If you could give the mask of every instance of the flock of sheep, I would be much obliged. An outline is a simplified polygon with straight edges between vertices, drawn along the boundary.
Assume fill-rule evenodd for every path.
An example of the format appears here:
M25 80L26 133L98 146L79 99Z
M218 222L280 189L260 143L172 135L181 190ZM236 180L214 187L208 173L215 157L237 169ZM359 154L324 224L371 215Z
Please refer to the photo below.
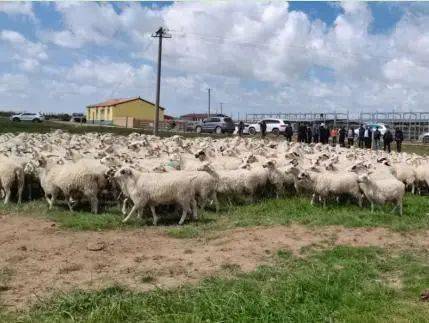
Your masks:
M312 197L311 203L324 203L331 198L339 202L346 198L350 198L361 206L366 199L373 209L375 204L393 203L402 215L402 201L406 189L421 192L429 187L429 158L413 154L388 154L384 152L352 148L350 149L319 144L290 143L278 140L233 137L218 139L204 137L191 139L175 136L163 139L153 136L134 133L127 136L92 133L77 135L58 131L48 134L32 134L26 133L0 135L0 189L6 205L12 197L20 204L23 197L28 201L38 194L44 195L50 209L61 198L72 211L77 203L89 202L93 213L99 212L99 206L111 203L121 203L125 223L135 214L142 216L146 206L151 210L154 225L158 223L159 215L168 212L180 213L180 225L190 215L197 220L198 210L213 204L219 210L218 196L222 195L228 198L238 196L252 201L266 191L274 192L278 198L286 193L295 194L309 193Z

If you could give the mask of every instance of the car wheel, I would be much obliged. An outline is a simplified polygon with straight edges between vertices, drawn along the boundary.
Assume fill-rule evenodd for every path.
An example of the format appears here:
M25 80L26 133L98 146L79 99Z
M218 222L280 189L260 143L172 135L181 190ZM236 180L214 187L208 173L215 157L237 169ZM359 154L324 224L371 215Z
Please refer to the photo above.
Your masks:
M279 129L275 128L272 130L272 132L275 136L279 136L280 132Z
M33 123L37 123L40 122L40 119L36 118L32 120Z
M16 117L15 118L14 117L12 121L16 122L20 122L20 119Z
M429 136L427 136L423 138L423 143L429 143Z
M221 127L216 127L215 129L215 133L218 134L222 134L222 130Z
M254 127L250 127L252 128L249 128L249 134L254 135L256 134L256 129Z
M201 133L202 132L202 128L199 126L197 126L196 129L196 133Z

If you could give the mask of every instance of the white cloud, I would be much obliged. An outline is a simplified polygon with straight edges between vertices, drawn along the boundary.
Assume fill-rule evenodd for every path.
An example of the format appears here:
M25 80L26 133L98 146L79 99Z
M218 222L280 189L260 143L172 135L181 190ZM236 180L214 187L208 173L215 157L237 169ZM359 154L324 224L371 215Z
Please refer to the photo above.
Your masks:
M7 58L13 62L17 62L20 68L25 71L32 71L39 67L41 62L47 60L48 56L46 52L47 46L43 44L39 43L32 42L28 40L18 32L10 30L4 30L0 32L0 41L3 41L6 45L4 49Z
M6 1L4 2L0 2L0 13L2 12L12 16L16 15L20 15L27 16L33 19L34 19L34 15L31 2L12 2Z
M0 76L0 94L7 96L25 96L28 90L29 86L29 80L26 75L18 74L13 74L7 73Z
M79 3L59 2L54 5L63 18L63 27L58 30L44 30L40 32L49 45L30 41L17 32L5 30L0 33L0 51L6 45L6 56L24 71L33 71L35 83L41 79L44 91L50 89L66 102L73 102L73 106L81 106L113 96L120 97L138 95L153 99L155 76L156 40L149 36L160 25L170 28L173 38L164 40L163 55L162 103L173 113L205 111L207 103L207 87L213 88L213 104L223 101L230 111L324 111L412 109L417 110L427 109L429 101L428 81L429 65L429 15L406 14L388 34L372 34L369 30L373 20L370 8L364 2L349 2L337 4L343 9L331 25L312 19L303 12L291 10L286 2L251 1L193 2L175 2L170 6L154 9L135 3L123 3L114 6L110 3ZM47 53L58 52L58 57L67 61L63 66L47 60ZM0 59L0 63L5 61L4 55Z

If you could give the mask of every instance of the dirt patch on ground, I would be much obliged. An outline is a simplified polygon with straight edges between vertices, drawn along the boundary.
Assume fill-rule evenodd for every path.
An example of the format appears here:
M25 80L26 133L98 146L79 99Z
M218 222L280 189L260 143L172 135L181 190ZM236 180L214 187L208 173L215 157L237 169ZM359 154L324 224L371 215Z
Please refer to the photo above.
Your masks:
M56 291L67 291L75 288L98 289L117 283L136 290L147 290L157 287L173 287L188 282L193 282L228 268L240 269L244 271L251 271L261 264L269 262L275 252L280 249L289 250L298 255L303 248L311 246L322 246L336 244L409 248L418 246L429 248L429 232L414 234L402 234L379 228L348 228L338 227L310 228L298 225L236 229L221 233L217 238L209 240L189 239L177 239L166 236L161 228L150 228L96 232L74 232L57 229L54 222L18 216L1 216L0 221L0 269L12 273L0 291L1 302L12 309L21 308Z

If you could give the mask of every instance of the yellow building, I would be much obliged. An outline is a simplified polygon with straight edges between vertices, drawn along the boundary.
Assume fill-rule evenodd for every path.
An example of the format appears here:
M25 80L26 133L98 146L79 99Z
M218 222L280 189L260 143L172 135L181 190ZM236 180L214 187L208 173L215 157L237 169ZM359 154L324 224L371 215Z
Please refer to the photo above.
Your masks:
M86 111L87 123L95 123L110 124L123 123L120 120L127 118L132 118L143 121L154 121L155 113L155 104L139 97L133 97L135 98L121 99L112 99L99 103L87 106ZM164 120L164 108L160 107L159 118L160 122Z

